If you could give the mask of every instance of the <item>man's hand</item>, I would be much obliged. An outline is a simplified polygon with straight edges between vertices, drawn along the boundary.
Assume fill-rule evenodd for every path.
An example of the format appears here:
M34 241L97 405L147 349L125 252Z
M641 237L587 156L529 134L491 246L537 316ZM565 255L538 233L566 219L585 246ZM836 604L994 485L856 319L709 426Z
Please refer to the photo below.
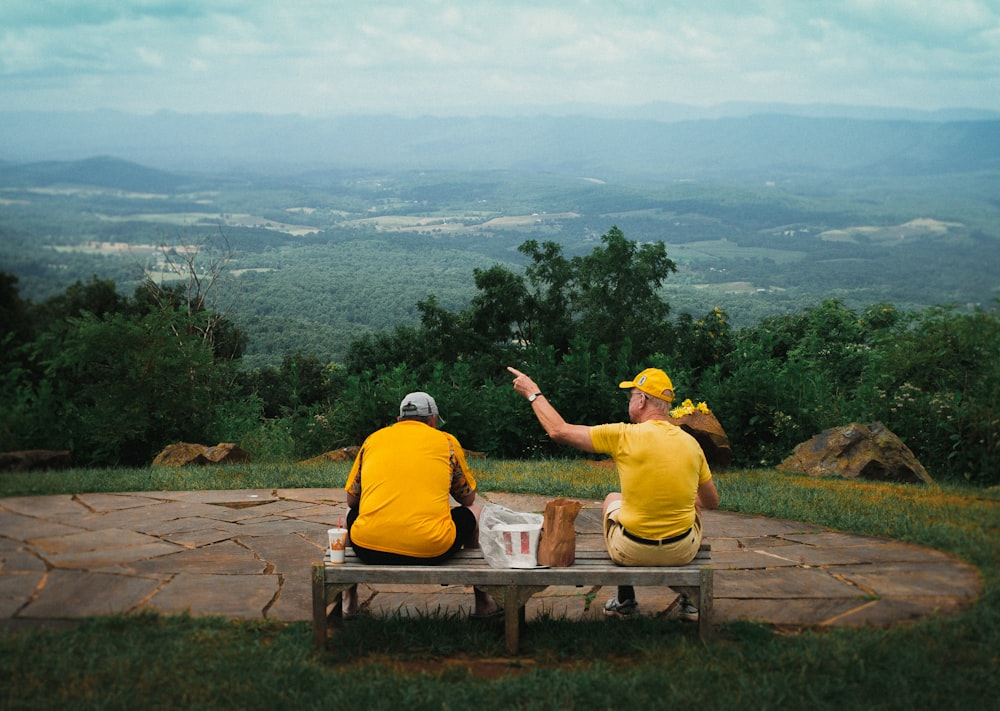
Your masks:
M587 452L594 452L593 445L590 435L590 427L583 425L568 424L555 409L546 397L541 397L534 400L532 406L536 416L550 438L557 443L568 445ZM514 376L512 383L515 391L526 398L541 392L537 384L528 376L515 368L508 366L507 370Z
M515 391L526 398L541 391L536 383L528 376L515 368L508 366L507 369L514 377L512 383Z

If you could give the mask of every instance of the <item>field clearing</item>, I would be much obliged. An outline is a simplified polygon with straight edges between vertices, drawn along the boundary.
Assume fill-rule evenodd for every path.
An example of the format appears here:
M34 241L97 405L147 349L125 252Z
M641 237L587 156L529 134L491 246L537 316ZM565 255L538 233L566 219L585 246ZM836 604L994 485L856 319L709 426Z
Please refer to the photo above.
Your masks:
M569 212L561 213L533 213L529 215L522 215L502 216L493 218L477 226L477 229L488 229L492 227L500 228L509 227L519 227L532 226L565 219L575 219L580 217L579 213Z
M763 247L742 247L738 243L723 239L718 240L704 241L676 244L672 243L666 243L668 254L675 260L694 263L701 262L753 258L770 260L779 264L790 264L806 259L808 255L805 251L775 249Z
M694 288L702 290L717 290L726 293L736 294L734 293L745 294L752 293L758 291L758 289L753 282L745 281L733 281L735 282L714 283L694 284Z
M927 237L943 237L953 230L965 227L963 223L942 221L929 218L918 218L901 224L892 226L859 226L821 232L818 236L821 240L828 241L855 243L862 239L866 241L887 244L899 243L908 238Z
M168 200L170 196L166 194L133 192L124 190L95 187L90 186L84 187L50 186L48 187L36 187L26 188L24 192L50 196L94 197L98 196L142 200Z
M248 214L227 214L203 212L176 212L174 213L139 213L131 215L113 216L102 214L95 215L101 220L118 223L138 221L180 226L203 225L219 225L237 227L248 227L266 229L281 232L295 236L302 236L319 232L318 227L279 222L262 217Z
M452 233L465 231L467 227L459 217L446 217L436 216L432 217L407 215L389 215L384 216L360 218L349 223L353 225L372 226L379 232L398 232L417 231L422 233L433 232L445 232Z
M482 219L481 215L473 216L469 215L439 216L393 215L361 218L351 223L358 225L372 225L379 231L397 232L416 231L423 233L436 232L446 233L481 232L493 229L523 228L534 227L567 219L579 218L580 214L569 212L564 213L535 213L527 215L513 215L492 217L481 222L473 221Z
M135 244L120 242L101 242L89 241L78 245L60 245L51 247L57 252L108 255L127 255L148 257L162 253L162 246L150 244ZM191 252L197 252L197 247L187 245L174 248L178 251Z

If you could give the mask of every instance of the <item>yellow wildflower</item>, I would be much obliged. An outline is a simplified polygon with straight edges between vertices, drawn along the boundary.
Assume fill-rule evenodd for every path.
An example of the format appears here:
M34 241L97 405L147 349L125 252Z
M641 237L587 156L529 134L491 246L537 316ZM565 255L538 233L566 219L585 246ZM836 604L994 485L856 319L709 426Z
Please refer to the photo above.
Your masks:
M711 414L711 411L705 402L699 402L696 406L691 399L685 399L680 406L675 408L670 411L671 418L678 418L698 412L705 414Z

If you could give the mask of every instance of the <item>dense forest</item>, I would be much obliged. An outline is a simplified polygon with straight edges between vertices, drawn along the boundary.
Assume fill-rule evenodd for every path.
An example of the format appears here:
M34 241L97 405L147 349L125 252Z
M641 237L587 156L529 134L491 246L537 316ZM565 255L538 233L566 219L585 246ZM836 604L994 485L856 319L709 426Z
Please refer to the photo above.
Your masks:
M175 441L237 441L258 459L304 458L362 441L368 433L392 421L401 395L419 389L434 393L452 431L467 447L502 457L567 456L544 437L522 399L512 392L504 366L510 364L530 373L568 420L588 424L622 420L624 404L615 384L650 365L668 370L681 398L707 403L729 433L736 466L773 466L796 445L823 429L853 421L881 421L902 438L935 477L992 485L999 483L1000 319L996 311L937 308L910 314L884 302L857 312L833 298L794 314L765 318L758 325L734 329L725 311L716 307L700 318L673 315L659 288L678 269L661 242L636 243L612 226L590 253L570 257L558 242L526 240L517 249L530 262L522 273L500 265L472 270L476 293L464 309L448 309L433 294L418 302L419 324L362 334L350 343L342 364L333 364L306 351L287 353L280 365L246 370L239 360L248 334L206 304L222 266L202 272L188 259L188 280L165 286L147 279L130 298L119 295L114 281L97 279L76 284L37 305L20 297L16 276L0 273L0 325L3 329L0 449L66 448L84 465L146 464L161 447Z

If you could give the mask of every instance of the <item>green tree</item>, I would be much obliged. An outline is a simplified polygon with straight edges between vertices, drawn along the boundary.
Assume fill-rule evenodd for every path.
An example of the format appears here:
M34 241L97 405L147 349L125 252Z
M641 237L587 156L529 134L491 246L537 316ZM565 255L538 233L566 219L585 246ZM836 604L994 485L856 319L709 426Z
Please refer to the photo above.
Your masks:
M49 333L41 339L40 349L46 377L38 405L47 409L58 426L50 435L61 438L60 446L73 450L78 463L97 465L139 465L148 463L157 450L177 440L200 441L211 439L208 427L233 375L228 367L215 361L210 346L197 335L191 335L187 315L173 311L161 311L133 317L117 313L103 320L88 312L72 320L66 334Z
M664 351L670 342L669 305L658 293L669 274L676 271L676 265L668 258L662 242L639 245L626 239L621 230L614 226L600 238L602 243L588 255L566 259L558 243L526 241L518 249L532 260L522 277L498 266L476 273L477 294L472 301L469 322L478 333L487 335L496 342L514 343L541 348L552 347L559 358L567 354L574 339L581 338L592 344L600 344L614 354L626 347L626 340L638 359Z
M864 415L882 421L908 445L934 476L965 479L976 484L990 485L1000 482L1000 320L997 312L978 309L968 314L957 313L953 308L936 307L910 319L899 319L878 345L863 375L862 395L858 403Z
M671 343L671 335L667 320L670 312L669 304L658 294L669 274L676 272L676 264L667 257L663 242L648 243L640 246L635 242L627 240L621 230L614 226L601 237L603 245L596 247L591 254L572 260L576 289L570 298L579 319L579 334L594 344L606 346L612 354L621 349L626 339L631 341L640 359L652 353L665 352Z
M95 274L90 281L85 283L78 280L72 284L62 293L47 300L34 309L34 317L49 328L55 323L80 316L86 313L99 317L126 312L129 308L128 300L118 293L115 282L109 279L98 279Z
M18 287L18 277L12 274L0 272L0 343L3 347L5 353L9 353L10 349L29 341L33 336L32 318L30 312L30 303L21 299Z

